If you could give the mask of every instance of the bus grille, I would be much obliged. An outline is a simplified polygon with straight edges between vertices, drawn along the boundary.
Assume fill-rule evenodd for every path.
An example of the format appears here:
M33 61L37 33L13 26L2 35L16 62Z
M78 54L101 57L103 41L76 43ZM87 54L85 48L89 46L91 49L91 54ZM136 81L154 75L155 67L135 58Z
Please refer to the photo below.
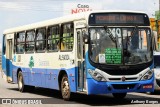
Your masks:
M113 88L116 89L133 89L134 88L136 84L112 84Z
M123 78L108 78L110 82L111 81L123 81L121 79ZM131 78L126 78L125 82L126 81L134 81L138 79L135 77Z

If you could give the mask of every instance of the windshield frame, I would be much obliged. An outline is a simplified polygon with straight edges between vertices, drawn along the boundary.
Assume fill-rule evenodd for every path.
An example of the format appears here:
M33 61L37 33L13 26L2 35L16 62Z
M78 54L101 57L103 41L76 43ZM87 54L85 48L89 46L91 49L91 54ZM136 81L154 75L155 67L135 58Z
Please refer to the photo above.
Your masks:
M133 28L133 32L132 33L136 30L141 29L148 29L150 32L150 41L147 40L147 50L148 48L151 54L150 60L146 62L139 63L137 64L138 63L134 64L125 64L124 59L124 54L123 56L124 52L124 47L122 47L122 63L120 64L110 64L104 63L94 62L91 58L91 46L92 48L91 43L91 38L90 34L91 36L90 31L90 29L93 28L104 28L104 30L106 30L104 26L91 26L89 27L88 28L89 39L88 52L89 50L88 57L90 62L95 65L103 65L107 66L105 65L110 66L130 66L141 65L145 64L150 63L153 61L153 52L152 45L148 46L148 42L150 44L152 44L152 35L151 28L148 26L107 26L107 28L122 28L120 29L125 28ZM123 38L123 34L122 37ZM123 43L123 39L122 40ZM148 37L147 38L148 40Z

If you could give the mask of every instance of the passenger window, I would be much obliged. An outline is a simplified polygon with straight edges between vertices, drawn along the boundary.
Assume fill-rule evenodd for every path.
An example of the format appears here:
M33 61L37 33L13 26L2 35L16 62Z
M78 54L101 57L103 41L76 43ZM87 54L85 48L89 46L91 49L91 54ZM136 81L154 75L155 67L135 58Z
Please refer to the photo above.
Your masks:
M3 55L5 55L6 51L6 35L4 35L3 38Z
M25 32L19 32L21 33L17 33L17 37L16 48L16 52L19 53L24 53L25 41Z
M77 34L77 54L79 59L80 59L82 55L81 54L81 50L80 37L80 31L78 31Z
M34 43L35 35L35 31L33 30L29 31L27 31L26 35L27 33L26 38L26 52L34 52Z
M62 24L62 28L63 32L62 30L61 44L61 50L64 51L71 51L73 48L74 39L73 35L74 33L73 28L73 24L64 24L63 26Z
M51 27L48 28L48 33L47 40L48 38L47 47L48 51L58 51L59 49L59 44L60 46L59 42L60 36L59 30L59 26L53 26Z
M39 52L44 52L45 50L46 44L45 46L46 42L46 29L44 28L40 28L42 29L38 29L36 35L36 51Z

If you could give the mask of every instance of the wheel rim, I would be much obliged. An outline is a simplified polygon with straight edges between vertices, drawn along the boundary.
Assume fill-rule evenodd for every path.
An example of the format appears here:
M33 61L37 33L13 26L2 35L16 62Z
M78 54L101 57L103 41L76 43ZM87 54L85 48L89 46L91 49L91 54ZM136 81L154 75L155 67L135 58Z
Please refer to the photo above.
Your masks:
M70 92L69 91L69 84L67 79L65 78L62 84L62 94L64 98L68 96Z
M22 76L19 76L19 82L18 80L19 88L20 89L22 89Z

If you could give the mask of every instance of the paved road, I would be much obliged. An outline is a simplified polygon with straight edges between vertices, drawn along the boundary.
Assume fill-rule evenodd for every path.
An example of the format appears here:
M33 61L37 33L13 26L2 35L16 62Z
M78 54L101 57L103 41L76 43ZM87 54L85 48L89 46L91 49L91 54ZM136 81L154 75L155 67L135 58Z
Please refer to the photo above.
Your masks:
M160 92L159 92L154 95L152 95L144 93L129 93L124 100L120 99L121 100L115 99L113 98L111 94L107 95L94 95L90 96L78 94L74 95L72 100L70 101L65 101L61 98L61 94L59 91L48 89L41 88L37 88L33 91L29 91L24 93L21 93L18 91L17 84L10 84L4 81L0 75L0 98L45 98L47 102L48 101L51 101L55 104L37 105L31 105L29 106L35 107L39 107L50 106L48 107L57 106L63 106L70 107L75 106L79 107L92 106L121 106L130 107L134 106L145 107L151 107L149 106L156 107L160 107L160 104L135 104L131 103L132 99L135 101L138 97L138 100L147 100L151 98L153 98L160 99ZM1 103L0 107L15 107L19 106L19 107L23 106L23 107L28 105L2 105ZM135 97L136 99L134 99Z

